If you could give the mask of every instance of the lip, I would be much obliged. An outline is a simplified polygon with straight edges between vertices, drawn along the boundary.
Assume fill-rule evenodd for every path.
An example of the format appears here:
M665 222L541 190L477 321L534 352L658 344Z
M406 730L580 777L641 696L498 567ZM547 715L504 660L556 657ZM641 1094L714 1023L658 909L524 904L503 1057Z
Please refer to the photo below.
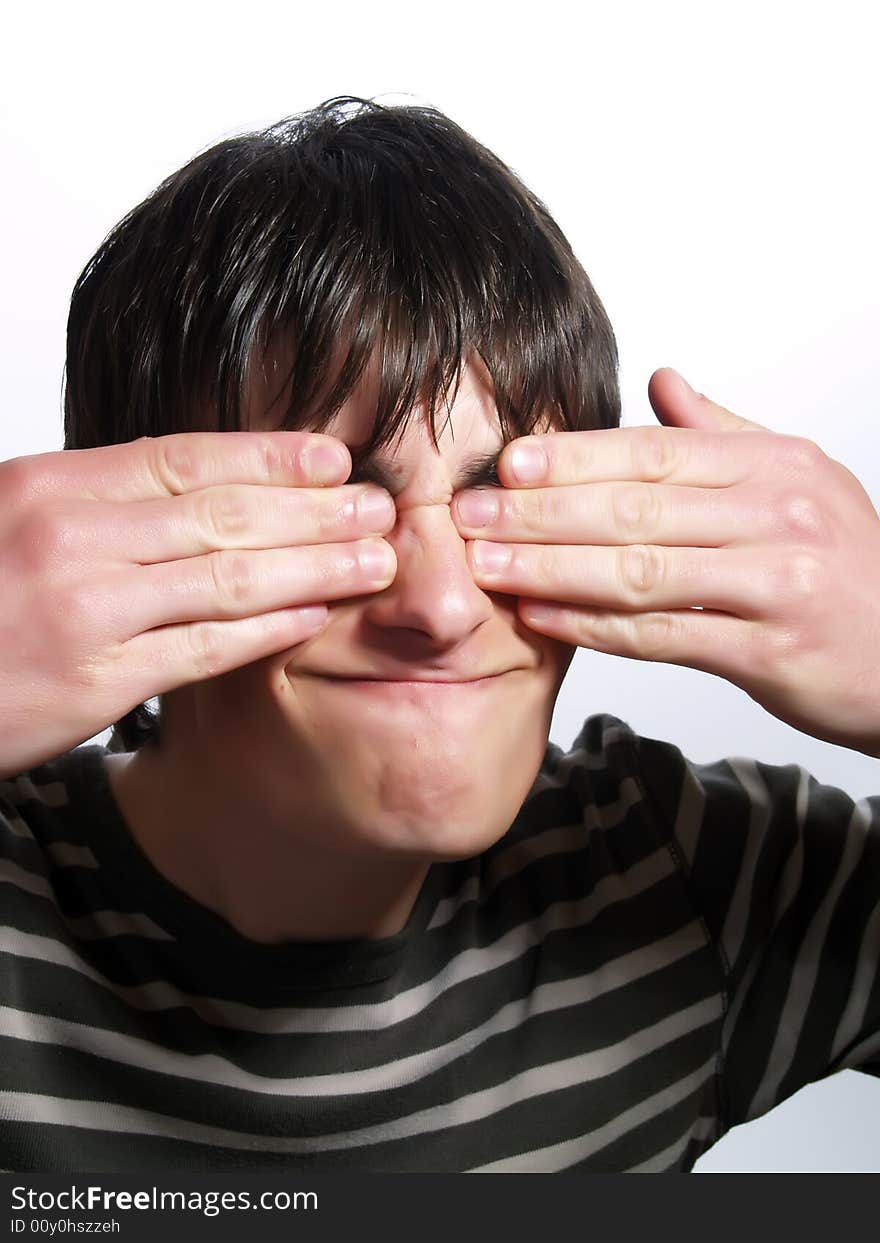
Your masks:
M475 687L486 685L497 681L504 674L495 674L473 679L428 678L402 679L359 678L335 675L321 675L326 681L366 688L383 688L387 687L452 688Z

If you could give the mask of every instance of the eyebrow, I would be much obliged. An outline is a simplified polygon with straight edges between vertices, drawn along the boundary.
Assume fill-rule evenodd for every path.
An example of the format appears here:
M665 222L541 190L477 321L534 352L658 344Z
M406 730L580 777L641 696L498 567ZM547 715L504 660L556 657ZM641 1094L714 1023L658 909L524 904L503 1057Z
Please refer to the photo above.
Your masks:
M393 496L399 494L405 485L394 472L391 460L379 454L364 455L355 448L350 448L352 470L347 482L372 482L385 489ZM490 453L466 457L456 475L453 486L455 491L482 485L498 485L497 464L503 450L502 448Z

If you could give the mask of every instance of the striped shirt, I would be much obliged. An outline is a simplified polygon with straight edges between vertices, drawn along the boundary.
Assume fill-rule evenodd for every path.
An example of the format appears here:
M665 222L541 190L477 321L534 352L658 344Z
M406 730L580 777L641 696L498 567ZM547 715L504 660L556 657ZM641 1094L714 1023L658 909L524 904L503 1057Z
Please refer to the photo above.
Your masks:
M685 1171L731 1127L765 1112L809 1082L845 1067L880 1073L880 796L856 801L793 764L772 767L744 757L692 764L671 744L643 737L611 714L591 715L567 753L551 742L532 790L505 836L476 859L432 865L405 930L381 941L265 946L248 940L161 876L134 842L112 796L100 746L83 746L0 785L0 1164L15 1171Z

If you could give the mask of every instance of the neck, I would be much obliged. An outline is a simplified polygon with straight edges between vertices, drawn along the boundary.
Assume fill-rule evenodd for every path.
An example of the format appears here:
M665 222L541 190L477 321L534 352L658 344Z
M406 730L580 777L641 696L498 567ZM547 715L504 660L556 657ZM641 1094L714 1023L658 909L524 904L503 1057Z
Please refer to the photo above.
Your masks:
M333 847L324 846L319 817L289 803L265 786L258 774L243 771L216 755L207 763L194 756L148 747L139 752L106 757L108 776L115 800L132 836L157 870L176 887L229 922L241 935L258 942L367 940L393 936L405 927L430 865L422 859L341 845L339 833L332 834Z

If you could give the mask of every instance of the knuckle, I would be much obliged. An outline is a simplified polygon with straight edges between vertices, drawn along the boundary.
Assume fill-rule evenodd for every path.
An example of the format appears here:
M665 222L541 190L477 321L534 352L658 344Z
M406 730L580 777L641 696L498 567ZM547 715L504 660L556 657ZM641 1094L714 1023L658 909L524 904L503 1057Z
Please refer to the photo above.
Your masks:
M824 568L820 559L809 551L795 551L780 565L777 577L778 585L789 603L804 604L815 598L821 593L824 576Z
M636 484L617 487L612 490L612 507L616 528L623 536L644 541L656 530L659 513L659 500L653 488Z
M321 536L332 535L356 524L361 512L361 499L364 493L345 492L339 493L332 489L322 490L320 495L309 503L309 511Z
M664 563L659 549L651 546L638 544L621 548L619 554L620 576L623 587L631 603L640 603L646 595L657 589L662 584L664 573Z
M207 488L197 500L197 507L201 510L200 519L201 528L212 543L223 545L231 538L247 533L251 525L251 513L244 494L238 487Z
M153 438L148 441L148 449L150 456L150 467L159 484L172 495L180 495L191 490L197 485L200 475L198 455L196 451L196 437L188 433L177 433Z
M512 525L519 529L532 521L531 515L535 512L535 508L540 504L538 490L534 490L534 495L527 497L523 495L521 491L515 489L499 497L499 516Z
M796 539L813 540L821 539L827 532L827 523L825 514L816 497L808 493L795 491L785 494L778 499L776 510L776 525L781 532Z
M510 568L511 573L515 578L519 575L530 578L535 578L542 592L553 592L565 574L564 556L559 546L550 545L540 550L540 555L535 555L532 549L514 547Z
M303 451L299 439L292 446L288 441L286 445L281 441L271 436L262 436L259 441L260 459L266 481L276 480L290 476L292 467L300 462Z
M672 612L651 612L639 615L632 619L633 641L634 654L649 660L662 662L675 655L679 648L681 635L681 619Z
M349 584L353 581L359 581L365 576L359 556L362 546L366 541L352 541L346 543L308 551L302 565L302 574L309 584L309 590L316 592L319 598L324 598L325 594L334 595L338 593L340 586Z
M642 433L634 436L631 442L632 464L635 476L648 482L660 482L668 478L676 467L680 451L673 445L673 438L669 436L667 428L647 428L638 430Z
M227 614L238 615L242 606L252 593L253 587L253 576L251 568L251 561L246 555L234 550L221 550L212 554L209 559L215 593L221 607Z
M561 499L558 495L559 489L535 489L528 492L513 491L499 498L502 515L511 525L527 534L546 534L548 529L553 530L561 509Z
M217 674L222 668L224 641L221 627L214 621L200 621L184 628L183 635L187 649L186 656L188 663L195 669L196 680L209 678Z
M314 561L318 578L321 588L334 592L351 584L361 586L372 577L373 562L369 552L376 547L376 541L371 538L361 540L342 546L337 553L331 556L326 556L316 553Z
M788 467L791 472L811 478L815 477L815 472L821 468L829 459L816 443L804 437L787 436L782 438L784 456Z

